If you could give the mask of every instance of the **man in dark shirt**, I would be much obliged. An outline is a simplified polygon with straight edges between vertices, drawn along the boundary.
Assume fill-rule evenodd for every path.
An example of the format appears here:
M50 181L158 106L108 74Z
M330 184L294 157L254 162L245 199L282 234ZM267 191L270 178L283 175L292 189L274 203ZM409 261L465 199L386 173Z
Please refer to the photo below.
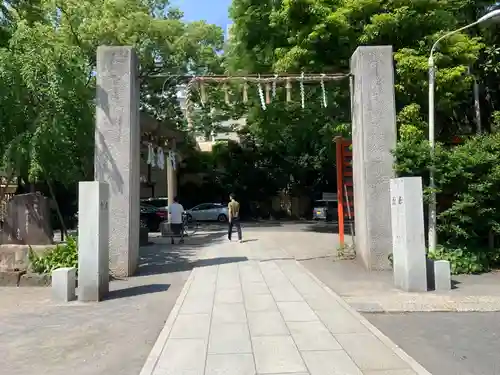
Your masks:
M242 233L241 229L239 212L240 210L240 204L235 199L235 195L230 193L230 201L228 205L228 216L229 222L228 233L228 237L229 241L231 241L233 226L236 227L238 235L238 239L241 244L242 241Z

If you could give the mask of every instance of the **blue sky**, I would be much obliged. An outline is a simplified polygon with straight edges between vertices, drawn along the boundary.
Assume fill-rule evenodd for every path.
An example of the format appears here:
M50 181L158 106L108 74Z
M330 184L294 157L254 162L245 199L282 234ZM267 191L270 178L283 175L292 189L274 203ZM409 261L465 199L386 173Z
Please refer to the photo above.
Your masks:
M204 20L210 23L215 24L221 27L226 31L227 26L230 22L228 15L228 8L231 4L231 0L172 0L171 4L180 8L184 13L184 17L186 21Z

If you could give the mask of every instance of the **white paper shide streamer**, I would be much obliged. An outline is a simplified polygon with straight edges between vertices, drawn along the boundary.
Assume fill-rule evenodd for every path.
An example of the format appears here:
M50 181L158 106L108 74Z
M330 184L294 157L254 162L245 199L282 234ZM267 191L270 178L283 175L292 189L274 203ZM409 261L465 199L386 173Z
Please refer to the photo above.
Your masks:
M147 164L153 166L151 167L155 167L156 165L156 157L153 145L150 143L148 143L148 153Z
M171 163L173 170L176 170L176 159L175 152L173 151L169 151L168 156L169 162Z
M157 152L157 163L158 167L160 170L164 170L165 166L165 159L164 152L162 147L158 147Z

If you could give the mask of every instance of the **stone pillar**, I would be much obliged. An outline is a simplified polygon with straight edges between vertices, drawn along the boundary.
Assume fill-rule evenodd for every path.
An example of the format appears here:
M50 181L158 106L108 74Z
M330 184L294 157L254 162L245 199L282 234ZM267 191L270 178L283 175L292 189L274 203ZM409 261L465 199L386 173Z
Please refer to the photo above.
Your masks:
M424 228L423 203L422 181L421 177L408 177L392 179L390 183L391 199L391 214L393 246L393 264L394 282L396 287L407 292L427 292L427 277Z
M168 153L166 162L167 180L167 191L168 201L169 207L173 202L174 197L177 196L177 173L176 169L174 169ZM169 152L171 151L176 152L176 144L175 139L169 140ZM177 168L178 161L176 157L176 166ZM170 214L168 217L170 223Z
M109 207L110 212L109 237L110 267L116 276L124 277L133 275L137 268L139 253L139 232L140 166L140 139L138 62L135 51L132 47L114 47L100 46L97 51L97 76L95 154L95 180L109 183L110 192Z
M390 194L389 187L390 179L394 176L392 151L396 144L396 122L394 80L394 68L391 46L362 46L357 48L351 58L351 71L353 75L352 96L352 129L355 226L355 244L356 252L366 268L370 270L381 270L390 268L388 256L392 248L392 236L390 214Z
M83 302L100 301L109 291L109 234L111 213L109 209L110 197L109 184L96 181L79 182L79 215L78 238L78 299Z

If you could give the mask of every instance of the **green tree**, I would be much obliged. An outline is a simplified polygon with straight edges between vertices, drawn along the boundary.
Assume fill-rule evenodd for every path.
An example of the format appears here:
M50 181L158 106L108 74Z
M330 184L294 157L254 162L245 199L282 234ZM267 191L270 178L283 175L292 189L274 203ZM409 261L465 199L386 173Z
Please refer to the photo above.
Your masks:
M425 119L427 110L427 61L431 45L443 33L471 22L483 14L495 1L471 2L467 0L420 1L402 0L305 0L274 2L258 0L233 0L231 11L234 23L227 67L237 69L295 72L301 71L338 72L348 71L350 57L358 45L392 45L395 51L396 69L397 110L401 111L408 106L419 109L419 116ZM440 44L436 58L438 67L436 112L439 136L445 138L457 133L470 133L473 129L472 90L472 77L466 73L471 65L492 63L497 52L486 48L486 41L491 44L498 36L498 29L493 28L486 32L481 28L476 28L467 33L458 34ZM485 90L492 93L498 87L497 80L486 79L482 70L479 79L489 85ZM480 59L482 52L486 57Z
M170 7L168 1L154 0L127 0L118 2L110 0L63 1L55 0L43 0L28 2L18 0L2 4L4 38L0 50L0 102L2 125L0 132L0 151L4 169L15 170L27 179L50 179L69 184L91 176L93 163L94 109L96 49L100 45L134 45L140 57L141 91L141 103L144 110L161 120L171 119L167 126L180 126L182 122L175 94L178 76L189 72L196 74L209 72L220 66L218 52L222 45L222 29L202 22L186 23L181 20L182 14L176 9ZM157 73L170 74L173 78L150 78Z

